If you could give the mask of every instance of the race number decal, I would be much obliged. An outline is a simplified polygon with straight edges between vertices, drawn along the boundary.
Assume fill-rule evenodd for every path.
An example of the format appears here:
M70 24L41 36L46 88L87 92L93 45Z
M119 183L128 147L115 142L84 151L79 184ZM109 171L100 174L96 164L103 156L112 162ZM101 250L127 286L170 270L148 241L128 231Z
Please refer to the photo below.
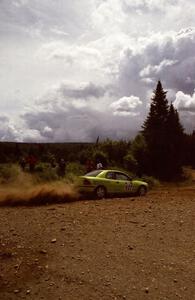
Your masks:
M131 191L133 186L131 182L127 183L125 183L125 191Z

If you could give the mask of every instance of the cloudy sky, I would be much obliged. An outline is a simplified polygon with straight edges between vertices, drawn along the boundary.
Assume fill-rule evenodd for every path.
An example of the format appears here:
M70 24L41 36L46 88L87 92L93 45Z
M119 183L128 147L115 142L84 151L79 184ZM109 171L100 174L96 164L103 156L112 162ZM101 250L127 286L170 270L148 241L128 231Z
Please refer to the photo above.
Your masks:
M147 114L152 94L159 78L162 82L164 89L168 91L167 97L178 110L185 129L189 132L195 128L195 0L190 0L10 0L0 0L0 141L31 141L54 142L95 141L98 135L102 139L108 137L115 139L132 138L140 128Z

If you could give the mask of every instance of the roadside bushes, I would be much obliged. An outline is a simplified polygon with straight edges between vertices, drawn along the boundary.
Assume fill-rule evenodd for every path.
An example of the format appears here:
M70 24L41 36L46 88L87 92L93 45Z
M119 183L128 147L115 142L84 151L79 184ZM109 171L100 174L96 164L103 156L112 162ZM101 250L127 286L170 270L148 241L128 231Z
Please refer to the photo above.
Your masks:
M107 165L108 163L108 158L105 152L104 152L100 150L96 150L95 152L94 150L93 156L93 160L97 163L99 160L102 164L104 169Z
M156 187L159 187L160 185L160 181L154 177L145 175L144 174L142 178L140 178L140 179L148 183L149 187L149 189Z
M33 175L34 173L34 178L36 182L49 182L53 181L58 180L58 177L56 167L55 168L51 167L51 164L49 163L45 163L41 162L36 165Z
M0 184L4 184L12 182L16 180L20 173L20 167L14 164L0 164Z
M41 162L36 165L33 173L31 173L27 171L22 171L22 170L19 165L15 164L0 164L0 184L7 184L14 183L19 181L22 185L23 184L21 179L22 177L25 181L27 177L31 179L35 184L44 182L43 183L55 181L64 180L62 181L74 182L77 176L83 175L87 172L85 172L85 167L79 163L77 162L73 162L67 163L66 168L65 175L63 176L59 176L58 173L58 166L52 167L50 163Z
M70 182L74 182L77 176L82 175L85 173L85 169L83 165L82 165L78 162L70 162L66 164L65 172L64 176L59 176L58 166L52 167L50 163L46 163L40 162L40 163L36 165L35 170L33 174L35 181L40 182L49 182L53 181L62 180Z
M15 164L0 164L0 184L4 185L17 186L30 186L39 184L44 183L48 183L52 184L52 182L56 183L61 181L62 183L73 184L77 184L78 176L82 176L86 173L85 166L77 162L71 162L67 163L66 167L65 176L59 176L57 166L52 168L51 164L41 162L37 164L33 173L27 172L23 172L19 166ZM150 188L158 187L161 183L153 177L144 175L139 179L146 181L149 185L149 189ZM112 169L122 171L128 173L129 176L134 179L138 178L135 174L135 172L132 172L132 167L127 170L121 167L116 166L112 165ZM128 162L134 163L134 160L131 161L131 157L128 156Z
M66 169L65 180L72 183L72 182L76 182L78 176L81 176L85 174L86 173L84 165L82 165L78 162L71 162L67 164Z
M85 167L78 162L70 162L66 164L65 172L64 176L59 176L58 167L59 166L52 167L50 163L46 163L40 162L40 163L36 165L34 174L33 175L36 181L41 182L49 182L54 181L61 180L69 182L75 182L77 176L83 175L85 172Z
M125 169L129 170L134 173L136 173L138 168L138 164L136 160L130 151L123 159L123 162Z

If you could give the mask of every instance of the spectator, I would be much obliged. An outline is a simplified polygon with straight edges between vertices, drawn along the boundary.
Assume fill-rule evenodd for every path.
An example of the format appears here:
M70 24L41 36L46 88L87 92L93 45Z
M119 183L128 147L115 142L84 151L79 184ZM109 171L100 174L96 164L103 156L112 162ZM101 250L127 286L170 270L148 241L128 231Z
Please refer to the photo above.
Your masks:
M54 168L56 167L56 162L55 157L51 157L50 162L51 167Z
M92 160L90 159L88 159L86 163L86 169L87 173L93 171L94 169L94 164Z
M22 157L19 162L20 166L24 172L26 165L26 159L23 157Z
M30 172L34 172L35 166L37 162L37 161L36 157L32 154L30 154L27 159L27 163L29 164L29 168Z
M103 169L103 167L102 163L98 160L97 162L96 169L99 170Z

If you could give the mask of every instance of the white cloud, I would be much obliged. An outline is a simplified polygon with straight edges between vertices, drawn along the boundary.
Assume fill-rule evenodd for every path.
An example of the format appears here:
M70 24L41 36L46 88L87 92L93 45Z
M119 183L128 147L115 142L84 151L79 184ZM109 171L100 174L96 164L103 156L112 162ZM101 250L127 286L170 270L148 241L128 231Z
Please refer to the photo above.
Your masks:
M127 97L123 97L116 101L111 104L110 106L113 110L113 114L115 115L119 115L123 116L127 115L136 116L140 114L140 113L138 110L142 103L139 98L132 95L133 96Z
M0 139L3 141L13 141L17 140L18 136L17 131L15 127L12 123L7 116L1 116L0 119Z
M173 103L176 108L180 111L184 111L195 112L195 92L191 95L183 93L182 91L178 91L176 94L176 98L174 102Z

